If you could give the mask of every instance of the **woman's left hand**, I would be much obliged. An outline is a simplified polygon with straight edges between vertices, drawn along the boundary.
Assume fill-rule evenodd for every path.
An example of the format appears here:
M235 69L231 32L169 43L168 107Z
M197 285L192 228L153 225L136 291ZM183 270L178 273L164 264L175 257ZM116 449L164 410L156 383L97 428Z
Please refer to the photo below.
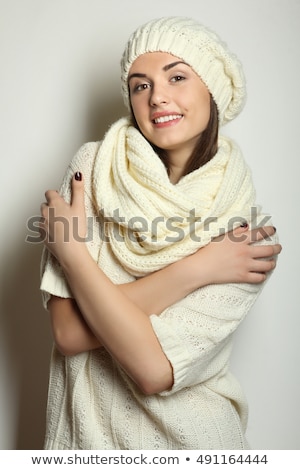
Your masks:
M53 255L57 258L61 265L68 263L69 259L74 256L75 250L87 249L85 242L87 229L84 200L84 184L81 173L76 172L72 180L72 195L70 204L66 203L64 199L60 196L58 192L54 190L47 190L45 194L46 202L41 204L41 211L42 219L40 223L40 232L45 245Z

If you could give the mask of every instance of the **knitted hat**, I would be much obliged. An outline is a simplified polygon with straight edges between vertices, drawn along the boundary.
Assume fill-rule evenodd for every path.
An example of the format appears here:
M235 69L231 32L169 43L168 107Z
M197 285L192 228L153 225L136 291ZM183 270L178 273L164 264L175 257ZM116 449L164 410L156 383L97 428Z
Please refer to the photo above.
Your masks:
M130 37L125 48L121 61L122 92L125 105L130 109L128 84L128 74L132 64L141 55L148 52L167 52L183 60L198 74L209 90L218 108L220 124L225 124L237 116L243 108L246 95L245 80L241 64L235 55L230 52L227 46L216 34L193 19L182 17L165 17L153 20L138 28Z

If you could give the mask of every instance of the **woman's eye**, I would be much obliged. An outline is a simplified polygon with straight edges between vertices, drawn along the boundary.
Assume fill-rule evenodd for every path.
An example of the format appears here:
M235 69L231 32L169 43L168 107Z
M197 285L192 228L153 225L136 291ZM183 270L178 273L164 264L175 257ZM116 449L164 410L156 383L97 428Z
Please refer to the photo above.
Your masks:
M133 91L135 92L139 92L148 88L150 85L146 83L141 83L143 84L139 84L135 86Z
M185 77L183 76L177 75L179 76L176 76L172 77L171 81L176 82L177 82L181 81L185 79Z

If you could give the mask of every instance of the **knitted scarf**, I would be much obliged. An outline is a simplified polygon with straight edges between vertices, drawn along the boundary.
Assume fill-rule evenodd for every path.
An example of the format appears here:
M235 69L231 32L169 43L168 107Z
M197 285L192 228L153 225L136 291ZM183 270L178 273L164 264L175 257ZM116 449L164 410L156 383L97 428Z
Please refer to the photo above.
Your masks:
M114 254L120 263L127 271L135 276L140 276L150 273L193 253L201 247L210 242L212 238L231 230L243 221L250 221L251 209L255 203L255 194L250 171L243 158L237 145L227 137L220 136L218 152L208 163L184 177L176 184L171 184L164 164L141 133L131 125L128 118L122 118L113 124L106 134L95 160L93 175L93 191L98 208L104 218L106 233Z

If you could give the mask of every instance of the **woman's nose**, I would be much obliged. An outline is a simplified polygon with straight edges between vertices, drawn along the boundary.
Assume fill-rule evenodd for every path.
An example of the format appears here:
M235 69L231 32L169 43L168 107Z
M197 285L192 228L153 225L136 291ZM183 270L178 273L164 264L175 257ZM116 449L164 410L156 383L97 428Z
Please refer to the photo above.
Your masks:
M150 105L153 106L158 106L163 104L163 105L168 103L170 98L169 97L168 93L164 86L160 85L153 85L151 94L150 99Z

